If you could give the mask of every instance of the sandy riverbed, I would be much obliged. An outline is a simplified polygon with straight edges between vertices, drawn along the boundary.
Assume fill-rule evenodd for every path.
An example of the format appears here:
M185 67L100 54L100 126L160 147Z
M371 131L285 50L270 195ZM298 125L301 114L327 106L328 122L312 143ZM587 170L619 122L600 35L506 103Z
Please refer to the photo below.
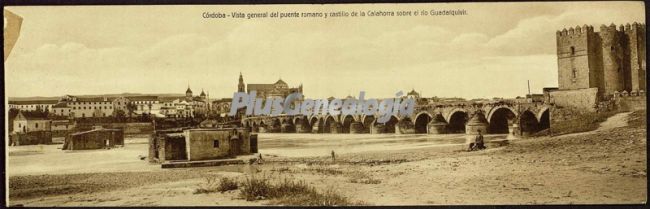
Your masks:
M375 140L359 138L355 139L342 137L329 141L322 140L282 139L283 135L271 135L260 142L269 146L260 150L264 155L265 163L257 165L231 166L164 170L140 160L135 156L147 152L138 147L138 143L128 144L123 148L102 151L107 152L121 149L124 155L113 159L119 163L109 165L97 163L86 166L66 167L65 162L47 163L47 148L42 155L16 151L9 159L10 204L22 204L26 206L90 206L113 205L124 206L149 205L264 205L269 201L246 201L238 197L238 190L223 193L193 194L195 189L204 184L207 176L225 176L240 177L263 174L304 180L320 189L332 189L353 200L362 201L370 205L469 204L520 204L641 203L646 201L646 131L645 114L624 114L609 118L598 131L552 137L541 137L511 141L509 145L476 152L464 152L464 146L453 139L420 139L428 136L412 136L401 143L395 143L395 137ZM338 149L336 163L326 156L336 144L347 143L358 148L345 151ZM66 157L67 162L78 160L92 162L85 153L63 154L61 150L51 150ZM307 155L281 154L295 148L312 153ZM42 165L58 172L43 175ZM101 152L96 152L93 157L102 156Z

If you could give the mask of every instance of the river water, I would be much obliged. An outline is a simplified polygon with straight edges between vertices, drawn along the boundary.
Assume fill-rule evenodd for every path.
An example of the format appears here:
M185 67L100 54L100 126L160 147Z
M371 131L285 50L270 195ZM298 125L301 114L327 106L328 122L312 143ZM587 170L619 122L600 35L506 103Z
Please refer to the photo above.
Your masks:
M338 154L362 152L370 151L395 150L421 148L436 146L449 146L465 144L465 134L442 134L438 135L418 134L292 134L270 133L260 133L258 136L258 142L259 152L263 154L269 154L290 157L300 157L329 156L333 150ZM506 137L505 133L504 134L486 135L486 141L492 139L501 139Z

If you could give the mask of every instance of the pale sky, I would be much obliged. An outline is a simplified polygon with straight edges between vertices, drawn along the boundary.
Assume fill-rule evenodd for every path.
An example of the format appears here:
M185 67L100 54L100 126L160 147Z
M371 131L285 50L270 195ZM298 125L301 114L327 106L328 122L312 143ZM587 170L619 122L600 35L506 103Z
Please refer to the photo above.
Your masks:
M448 3L426 4L390 4L211 6L106 6L6 7L23 18L21 34L5 65L5 89L7 97L48 96L113 93L183 93L189 83L197 95L203 89L210 92L211 98L230 98L237 87L239 72L243 73L245 83L274 83L280 77L291 86L304 85L304 93L309 98L357 96L360 90L366 91L366 98L393 97L398 90L406 92L413 88L426 96L480 98L524 96L527 92L526 80L530 80L532 93L541 93L541 87L557 87L556 30L585 24L593 25L597 32L600 24L644 23L644 2L537 2L533 3ZM202 12L307 12L427 10L464 9L469 13L465 16L385 17L268 19L203 19Z

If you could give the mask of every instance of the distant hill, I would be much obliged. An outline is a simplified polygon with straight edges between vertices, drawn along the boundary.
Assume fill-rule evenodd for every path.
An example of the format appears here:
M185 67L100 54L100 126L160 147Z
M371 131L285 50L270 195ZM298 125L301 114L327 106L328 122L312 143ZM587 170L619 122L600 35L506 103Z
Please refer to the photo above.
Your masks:
M169 97L181 97L185 95L183 94L171 93L153 94L131 93L123 93L119 94L111 94L89 95L74 95L72 96L83 97L81 98L88 97L116 97L125 96L123 97L132 96L148 96ZM35 97L9 97L8 100L11 101L27 101L48 100L57 100L61 98L61 96L53 97L43 97L37 96Z

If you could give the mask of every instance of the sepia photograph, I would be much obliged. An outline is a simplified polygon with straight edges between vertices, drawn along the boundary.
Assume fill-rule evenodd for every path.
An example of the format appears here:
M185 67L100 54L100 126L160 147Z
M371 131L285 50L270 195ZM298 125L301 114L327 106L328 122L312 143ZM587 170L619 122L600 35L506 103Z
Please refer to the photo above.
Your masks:
M646 13L643 1L583 1L571 2L356 3L352 4L92 5L4 5L4 122L5 207L185 206L357 206L526 205L647 205Z

